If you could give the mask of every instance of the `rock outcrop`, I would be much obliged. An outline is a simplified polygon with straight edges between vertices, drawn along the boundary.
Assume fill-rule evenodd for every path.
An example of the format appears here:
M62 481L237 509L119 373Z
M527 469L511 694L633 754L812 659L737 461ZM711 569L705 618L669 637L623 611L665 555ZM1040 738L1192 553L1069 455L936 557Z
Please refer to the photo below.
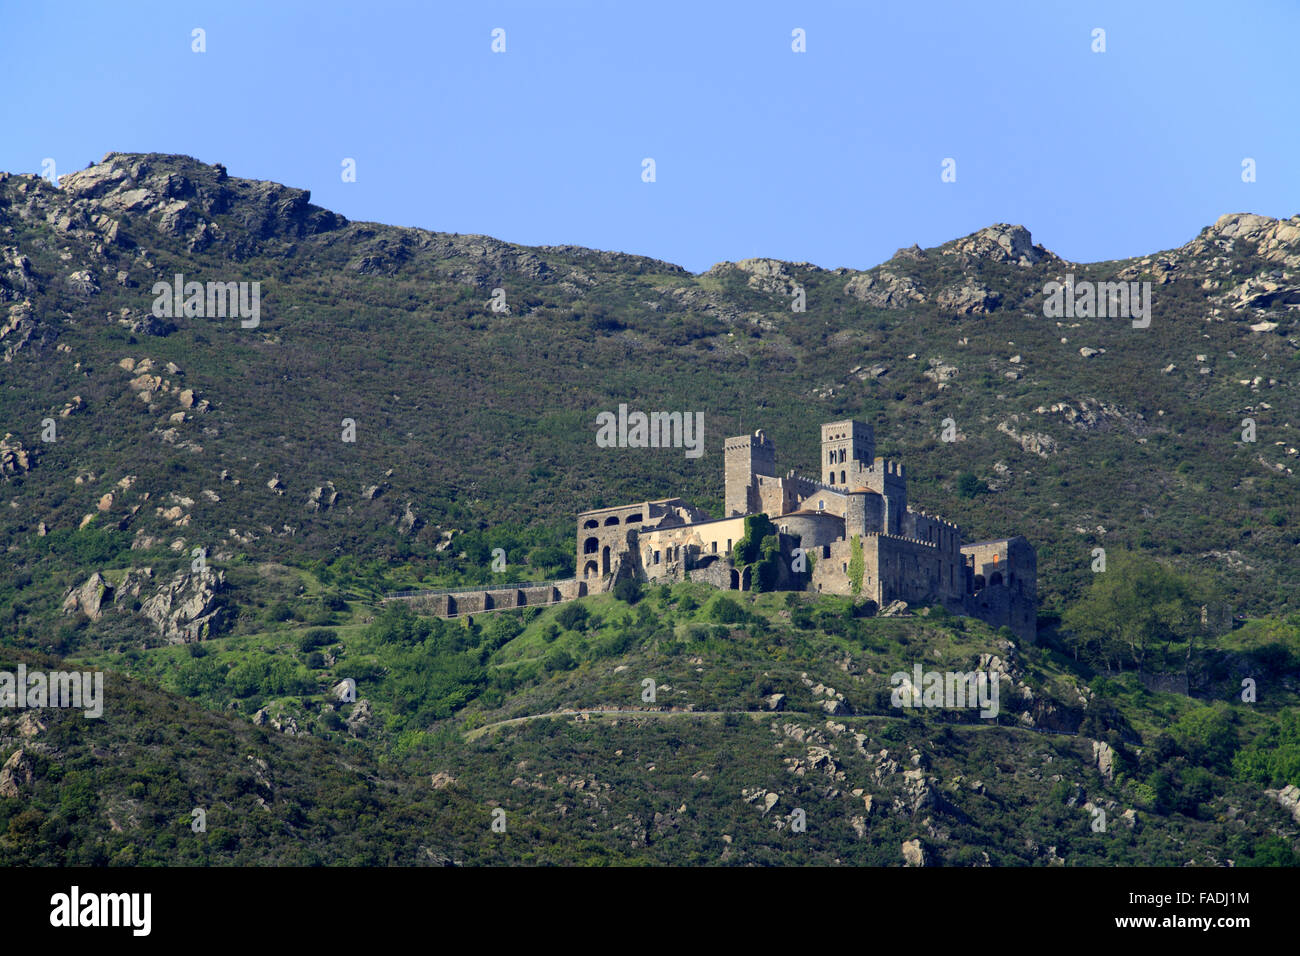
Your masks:
M187 643L208 638L220 627L224 617L224 609L220 596L225 587L224 572L208 568L200 572L178 571L171 581L159 588L141 607L141 613L153 623L161 636L171 643Z
M972 264L977 260L1011 263L1023 267L1034 265L1047 259L1057 258L1042 246L1033 244L1030 232L1021 225L998 223L940 247L941 254L955 256L964 261Z
M35 778L35 760L22 749L17 749L0 768L0 797L20 797L23 787L31 784Z
M102 607L106 599L110 597L113 589L99 572L95 572L81 585L71 589L65 597L62 607L64 613L84 613L91 621L98 621L102 615Z
M897 309L927 301L924 290L914 278L883 270L874 275L870 273L860 273L849 280L844 287L844 292L864 303L879 308Z
M13 476L21 476L30 471L36 464L37 454L35 450L25 448L21 441L14 438L11 433L6 433L0 440L0 475L7 479Z

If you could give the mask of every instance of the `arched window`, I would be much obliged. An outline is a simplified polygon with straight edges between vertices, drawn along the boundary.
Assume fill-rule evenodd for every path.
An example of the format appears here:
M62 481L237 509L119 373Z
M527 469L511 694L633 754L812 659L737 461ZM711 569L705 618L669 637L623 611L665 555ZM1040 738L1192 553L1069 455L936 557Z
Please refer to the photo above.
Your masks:
M841 470L840 477L840 482L842 485L847 484L846 472Z
M616 516L611 516L606 518L604 522L605 526L619 525L619 518Z
M599 543L597 537L590 537L585 540L583 551L584 554L594 554L598 552L599 548Z
M591 529L596 528L600 525L597 519L590 519L585 521L583 525L583 529Z

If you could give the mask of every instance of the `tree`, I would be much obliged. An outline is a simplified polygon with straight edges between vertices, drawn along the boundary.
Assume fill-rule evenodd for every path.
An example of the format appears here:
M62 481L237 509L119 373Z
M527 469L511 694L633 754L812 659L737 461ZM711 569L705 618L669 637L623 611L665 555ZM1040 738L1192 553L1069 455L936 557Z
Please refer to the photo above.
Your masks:
M988 486L974 474L969 472L964 472L958 475L957 486L958 496L968 499L988 490Z
M634 577L624 577L616 584L613 591L615 598L629 605L635 605L642 597L642 586Z
M1200 589L1189 579L1171 570L1154 559L1118 551L1110 557L1108 569L1095 575L1081 597L1062 614L1063 627L1072 635L1066 646L1072 646L1076 659L1081 656L1104 664L1108 670L1122 669L1126 661L1141 669L1152 663L1162 664L1176 644L1187 644L1184 660L1190 656L1195 635L1199 630Z
M570 603L561 608L555 616L555 622L564 629L579 631L584 629L587 623L588 613L584 607L575 603Z

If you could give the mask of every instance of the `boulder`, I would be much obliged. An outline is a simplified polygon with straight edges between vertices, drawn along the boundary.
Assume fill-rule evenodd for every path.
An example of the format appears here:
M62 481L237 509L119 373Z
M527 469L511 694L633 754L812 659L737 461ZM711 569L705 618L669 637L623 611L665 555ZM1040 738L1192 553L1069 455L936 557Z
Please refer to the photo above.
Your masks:
M24 447L21 441L14 439L11 433L6 433L0 440L0 476L6 477L23 475L30 471L35 465L37 457L37 452Z
M169 583L160 586L154 594L142 604L141 613L153 623L161 636L171 643L186 643L203 640L213 635L224 619L224 608L220 596L225 587L225 576L223 571L206 568L200 572L177 571Z
M7 797L17 797L21 794L20 787L31 784L35 777L35 760L20 748L12 754L0 769L0 796Z
M339 496L332 481L327 481L323 485L313 488L309 494L306 506L307 510L318 511L327 510L335 505Z
M1114 752L1110 745L1101 741L1093 741L1093 759L1096 764L1103 779L1108 783L1113 782L1114 776Z
M1279 790L1265 790L1266 794L1272 797L1285 809L1289 811L1296 822L1300 824L1300 787L1289 785Z
M113 589L99 572L94 572L81 586L72 588L65 597L62 607L65 613L83 613L93 621L98 621L102 614L102 606L106 598L111 596Z
M845 293L868 305L878 308L900 309L912 304L926 302L926 297L920 284L911 276L900 276L882 269L878 274L860 273L849 280L844 287Z
M941 307L960 315L981 314L990 312L998 308L1002 297L979 283L968 281L942 290L936 295L936 303Z
M350 733L354 736L360 737L366 735L373 712L371 702L367 699L361 698L355 703L350 714L344 719Z
M928 863L927 855L918 838L902 843L901 850L906 867L925 867Z
M889 604L879 612L878 617L889 617L902 616L907 614L909 605L906 601L896 600Z

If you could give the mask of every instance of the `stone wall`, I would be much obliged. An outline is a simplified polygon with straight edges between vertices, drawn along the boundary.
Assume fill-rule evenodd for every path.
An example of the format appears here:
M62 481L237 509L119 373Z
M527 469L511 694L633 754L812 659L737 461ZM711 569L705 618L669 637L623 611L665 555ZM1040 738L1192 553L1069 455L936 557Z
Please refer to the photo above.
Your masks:
M416 612L439 617L458 617L496 610L550 605L585 596L589 593L587 582L576 579L568 579L547 584L524 587L514 586L477 590L446 592L434 592L390 599L404 601Z

